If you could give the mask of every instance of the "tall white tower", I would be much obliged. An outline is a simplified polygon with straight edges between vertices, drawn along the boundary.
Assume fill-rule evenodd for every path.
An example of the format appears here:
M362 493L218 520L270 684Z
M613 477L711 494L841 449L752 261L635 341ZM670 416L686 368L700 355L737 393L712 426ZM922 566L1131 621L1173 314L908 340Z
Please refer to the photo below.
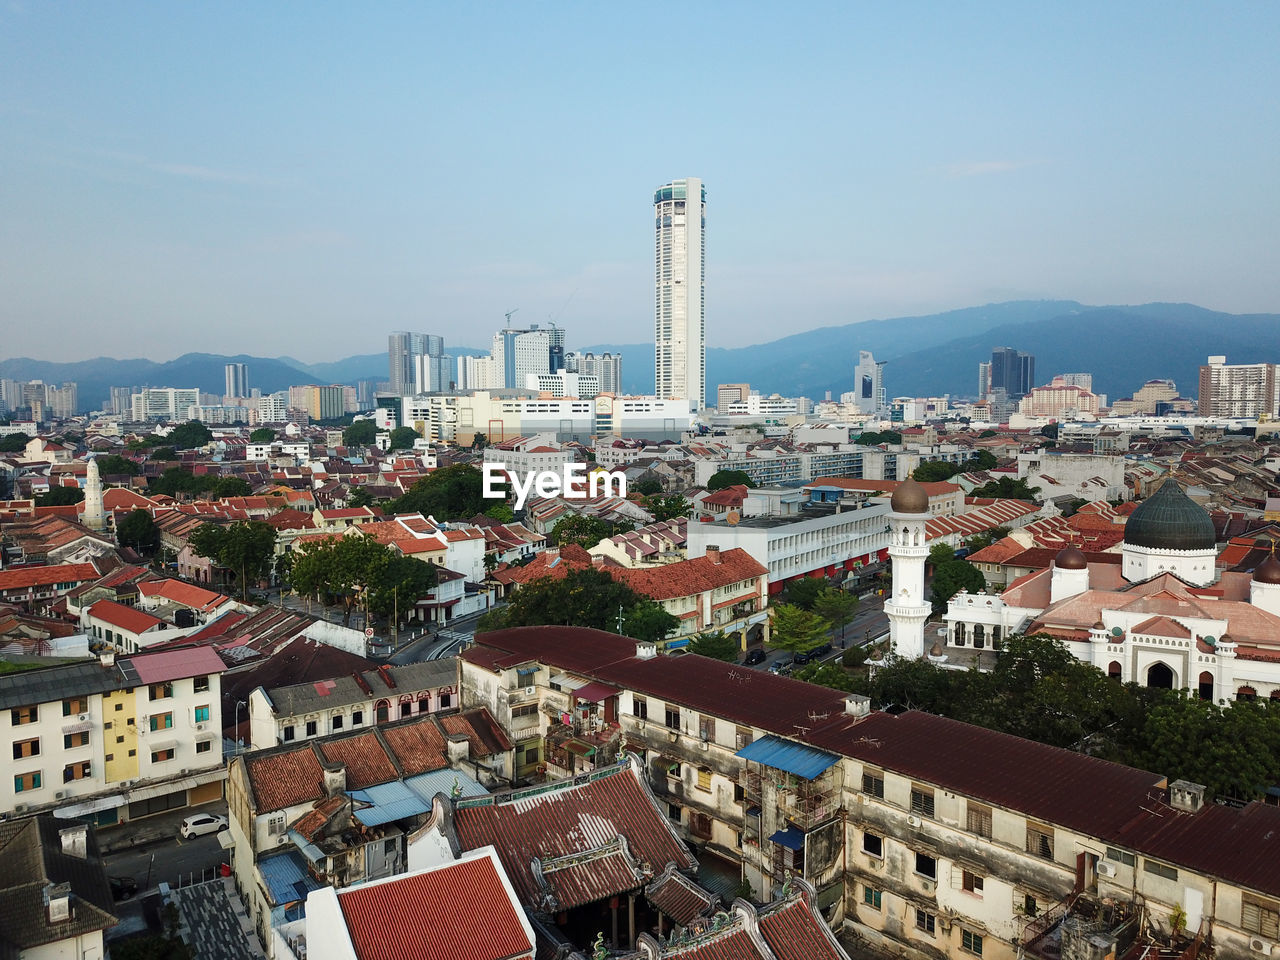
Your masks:
M656 295L655 312L655 394L660 398L688 398L691 411L701 411L705 405L706 380L705 373L705 188L699 178L686 178L663 185L654 194L655 218Z
M928 554L926 543L926 527L929 516L929 500L927 492L918 482L908 479L899 485L892 496L889 518L891 529L889 553L892 565L892 595L883 606L890 626L890 641L893 654L908 659L918 659L924 655L924 627L932 608L924 598L925 565Z
M86 473L85 494L81 516L81 522L90 529L96 531L102 531L105 527L105 514L103 500L103 491L99 468L95 459L90 458L87 464Z

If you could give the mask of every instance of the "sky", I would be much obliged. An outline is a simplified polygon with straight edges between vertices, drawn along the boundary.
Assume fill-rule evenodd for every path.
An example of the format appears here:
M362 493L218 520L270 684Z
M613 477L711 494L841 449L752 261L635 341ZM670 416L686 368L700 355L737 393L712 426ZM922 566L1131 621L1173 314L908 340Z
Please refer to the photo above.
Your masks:
M0 355L55 360L140 356L163 360L193 351L322 360L382 351L392 329L444 334L447 344L481 347L502 324L559 323L573 346L652 341L654 188L677 177L702 177L707 189L706 292L709 347L759 343L811 328L1017 299L1067 298L1093 304L1186 301L1230 312L1280 312L1275 226L1280 219L1279 3L887 4L247 3L0 1Z

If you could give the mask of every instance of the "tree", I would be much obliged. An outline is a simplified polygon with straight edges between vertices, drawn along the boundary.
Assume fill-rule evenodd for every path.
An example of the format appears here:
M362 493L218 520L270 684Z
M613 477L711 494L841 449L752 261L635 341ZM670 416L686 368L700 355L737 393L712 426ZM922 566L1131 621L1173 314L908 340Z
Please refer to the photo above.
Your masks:
M928 564L936 568L941 564L955 559L956 555L955 549L945 542L938 542L931 547L928 556Z
M1057 440L1059 436L1059 426L1057 422L1053 422L1042 427L1039 431L1039 435L1053 441Z
M434 470L413 485L403 496L388 505L390 513L420 513L443 521L469 518L493 505L494 500L483 497L483 480L481 472L468 464L456 464Z
M942 461L927 461L921 463L912 473L912 478L919 482L935 482L948 480L960 471L957 465Z
M595 568L571 570L563 578L541 577L525 584L518 589L505 607L493 611L483 619L477 630L536 625L569 625L593 628L618 633L620 621L623 633L643 639L659 640L678 625L678 619L667 613L651 600L637 593L624 583L615 580L607 571Z
M812 662L801 667L793 673L793 678L847 692L854 692L857 685L855 678L846 670L842 667L832 663L824 663Z
M743 485L749 488L755 488L757 485L748 474L740 470L721 470L710 477L705 488L710 492L714 492L730 486Z
M803 577L790 581L784 589L783 599L786 603L796 606L804 610L812 610L816 601L827 586L825 579L814 577Z
M26 446L32 438L27 434L19 432L0 437L0 452L5 453L20 452L24 451Z
M702 632L696 635L690 642L687 649L691 653L727 662L736 662L740 653L738 641L721 631L713 632Z
M690 504L684 497L678 494L670 495L653 495L643 498L644 507L654 516L655 521L665 521L689 516Z
M346 500L347 506L354 508L371 506L374 501L372 496L364 486L355 486L351 488Z
M206 478L208 482L201 485L212 499L222 499L230 497L244 497L251 494L252 488L248 482L242 478L233 476L219 476L210 479Z
M514 511L508 503L504 502L495 502L484 510L484 515L501 523L509 523L513 521L515 516Z
M376 440L378 430L374 421L365 419L354 422L343 430L342 437L343 445L348 447L371 446Z
M816 614L795 605L784 603L773 608L773 619L769 645L795 653L806 652L822 644L830 627L829 623Z
M945 609L948 601L962 589L975 594L985 589L986 583L983 573L965 559L952 559L939 564L935 568L931 588L931 593L934 609L939 612Z
M169 445L177 449L186 449L203 446L213 440L213 434L206 425L196 420L191 420L186 423L175 427L169 434L167 438Z
M149 459L155 461L173 461L178 459L177 453L173 447L166 446L153 448L149 455Z
M437 568L432 564L397 554L389 548L383 547L385 554L370 572L367 601L368 609L377 614L389 617L394 616L398 622L437 584Z
M838 629L842 638L845 626L854 619L859 603L858 597L838 587L826 587L818 595L812 604L812 611Z
M389 433L389 450L404 450L413 448L414 444L421 437L412 427L402 426L396 428Z
M125 457L116 454L112 454L107 456L96 458L100 476L138 476L142 470L137 463Z
M117 524L116 531L117 539L120 544L134 549L144 555L152 553L158 545L160 536L151 514L147 510L139 509L132 511Z
M1029 486L1025 479L1016 479L1008 477L1001 477L997 480L991 481L973 490L971 496L987 498L1002 498L1028 500L1035 500L1041 488Z
M82 502L85 497L84 490L76 486L52 486L47 493L36 495L35 500L35 506L59 506L76 504Z
M276 431L266 427L253 430L248 438L250 442L255 444L272 443L276 438Z
M578 514L563 518L557 523L551 532L549 539L558 546L564 546L568 544L575 544L589 550L605 539L614 535L617 531L615 524L597 517L582 514Z
M647 497L663 493L663 488L661 482L657 479L653 477L647 477L637 482L631 489L635 492Z
M854 442L860 445L878 445L882 444L893 445L897 445L902 443L902 435L895 431L872 432L871 431L862 433Z
M166 470L158 477L149 482L148 489L151 494L167 495L176 498L180 494L196 495L204 488L204 478L197 478L187 469L180 467L173 467Z
M485 433L481 432L477 432L473 436L471 447L472 450L481 451L487 447L488 441Z
M633 606L624 613L622 631L623 635L639 640L656 643L664 639L680 625L679 618L668 612L654 600L641 596Z
M264 521L250 520L223 526L204 524L189 536L188 544L197 554L213 561L219 566L231 572L239 584L242 598L247 598L248 583L266 578L270 572L276 541L276 530Z

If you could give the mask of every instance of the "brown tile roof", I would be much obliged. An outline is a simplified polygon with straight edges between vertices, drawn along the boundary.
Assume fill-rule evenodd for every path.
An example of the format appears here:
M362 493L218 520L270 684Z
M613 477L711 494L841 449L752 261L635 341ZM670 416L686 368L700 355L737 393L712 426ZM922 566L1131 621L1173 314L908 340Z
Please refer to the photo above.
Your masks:
M467 736L472 758L477 758L507 751L512 748L511 742L503 730L494 720L486 708L481 707L459 714L440 717L440 723L448 734L463 734Z
M776 908L762 909L758 922L761 934L779 960L846 960L844 953L839 947L828 929L811 907L807 893Z
M78 583L97 579L100 573L92 563L74 563L14 568L0 571L0 592L63 583Z
M245 756L245 769L249 779L258 812L273 811L316 800L323 795L323 768L310 743L297 748L279 752L250 754Z
M398 779L400 773L375 732L371 730L358 735L334 740L316 741L316 746L329 763L341 764L346 767L346 783L348 789L361 789Z
M440 769L448 765L447 754L444 737L434 723L421 722L382 728L382 736L395 755L406 777Z
M677 870L674 864L668 864L665 870L645 888L645 897L664 914L683 926L688 926L693 919L709 912L717 904L717 897Z

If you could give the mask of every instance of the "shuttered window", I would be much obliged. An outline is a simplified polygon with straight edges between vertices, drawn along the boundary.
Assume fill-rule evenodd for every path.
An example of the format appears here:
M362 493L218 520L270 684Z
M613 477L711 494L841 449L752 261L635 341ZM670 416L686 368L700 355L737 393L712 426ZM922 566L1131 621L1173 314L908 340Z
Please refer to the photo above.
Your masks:
M1270 901L1266 901L1245 895L1242 900L1242 913L1241 926L1244 930L1272 940L1280 939L1280 904Z
M967 825L968 831L984 838L990 838L992 834L992 811L990 807L972 802L967 802Z

